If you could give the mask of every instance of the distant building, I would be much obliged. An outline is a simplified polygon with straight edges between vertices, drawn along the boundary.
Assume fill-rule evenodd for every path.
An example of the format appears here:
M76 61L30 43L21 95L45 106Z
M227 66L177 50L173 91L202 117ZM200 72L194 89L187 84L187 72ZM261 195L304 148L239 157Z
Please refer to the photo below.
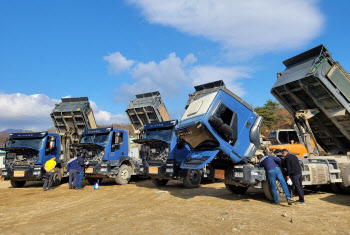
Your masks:
M5 156L5 152L4 151L0 151L0 169L4 168L4 166L3 161Z

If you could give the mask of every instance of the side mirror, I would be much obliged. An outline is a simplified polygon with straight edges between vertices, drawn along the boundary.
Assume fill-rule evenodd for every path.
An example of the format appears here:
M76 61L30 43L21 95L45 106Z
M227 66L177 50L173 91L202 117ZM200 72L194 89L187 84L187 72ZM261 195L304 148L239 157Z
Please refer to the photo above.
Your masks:
M112 144L111 148L112 146L112 150L114 150L114 151L119 149L120 148L120 144L119 143L113 144Z
M50 149L54 149L55 147L55 141L51 141L50 144Z

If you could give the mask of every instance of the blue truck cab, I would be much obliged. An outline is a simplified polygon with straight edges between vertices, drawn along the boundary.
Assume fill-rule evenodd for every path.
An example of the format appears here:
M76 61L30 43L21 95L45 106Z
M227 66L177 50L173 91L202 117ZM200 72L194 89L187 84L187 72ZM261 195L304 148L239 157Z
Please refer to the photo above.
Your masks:
M79 153L83 152L85 155L85 162L87 163L87 167L85 170L85 175L90 184L93 184L98 181L102 181L103 178L114 178L117 184L121 184L121 185L129 183L131 176L138 174L138 170L141 163L138 157L138 149L130 149L129 144L129 138L128 131L120 129L115 129L112 127L107 127L108 128L87 129L83 131L80 137L79 143L73 144L73 146L77 148Z
M12 133L9 137L7 146L0 149L6 152L6 155L4 159L4 163L5 167L2 171L3 180L10 180L13 187L23 187L27 181L38 181L43 179L45 174L44 167L45 163L53 157L55 156L58 167L62 164L60 157L61 153L61 149L60 138L58 134L43 132L37 132L33 133ZM57 183L57 177L54 177L54 183ZM55 171L55 176L60 172Z
M189 145L191 150L187 157L180 167L183 169L201 169L207 173L210 177L222 180L230 191L244 191L251 185L266 179L264 170L255 166L250 162L255 152L260 146L259 134L262 118L255 113L250 105L249 105L236 95L227 89L223 81L219 81L201 85L195 87L195 92L191 94L186 105L186 110L181 119L176 129L176 134L178 138L183 140Z
M180 166L186 158L189 153L189 146L182 141L178 141L177 137L175 134L175 128L178 123L177 119L168 121L152 123L148 123L144 126L139 139L133 140L136 143L140 144L140 158L142 159L143 167L142 169L145 174L151 177L153 183L157 186L165 186L170 179L179 179L184 181L184 185L191 188L199 186L201 176L199 171L195 170L182 169Z

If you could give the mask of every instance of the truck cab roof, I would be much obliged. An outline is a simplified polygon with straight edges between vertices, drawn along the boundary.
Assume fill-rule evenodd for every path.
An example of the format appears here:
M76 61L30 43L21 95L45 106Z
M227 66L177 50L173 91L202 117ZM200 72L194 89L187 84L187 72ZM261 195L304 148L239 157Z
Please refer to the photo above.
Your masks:
M103 128L89 129L85 129L82 133L82 135L88 135L99 134L108 133L112 131L113 131L113 127L106 127L108 128Z
M168 121L153 123L148 123L142 128L145 130L160 128L175 127L177 125L178 121L176 120L170 120L172 121Z
M42 138L48 135L48 132L32 132L30 133L11 133L9 136L10 139L24 139L29 138L27 139L32 138Z

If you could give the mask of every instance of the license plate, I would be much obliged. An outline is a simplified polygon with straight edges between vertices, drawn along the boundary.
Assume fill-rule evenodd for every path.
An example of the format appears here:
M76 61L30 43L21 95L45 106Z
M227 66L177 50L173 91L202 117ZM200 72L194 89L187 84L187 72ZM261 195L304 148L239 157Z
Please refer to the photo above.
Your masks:
M158 174L158 167L149 167L149 174Z
M214 178L223 179L225 179L225 171L223 170L219 170L215 169L215 171Z
M241 178L243 178L243 172L234 172L234 177Z
M14 177L24 177L24 171L14 171Z
M85 173L93 173L93 168L86 168L85 171Z

